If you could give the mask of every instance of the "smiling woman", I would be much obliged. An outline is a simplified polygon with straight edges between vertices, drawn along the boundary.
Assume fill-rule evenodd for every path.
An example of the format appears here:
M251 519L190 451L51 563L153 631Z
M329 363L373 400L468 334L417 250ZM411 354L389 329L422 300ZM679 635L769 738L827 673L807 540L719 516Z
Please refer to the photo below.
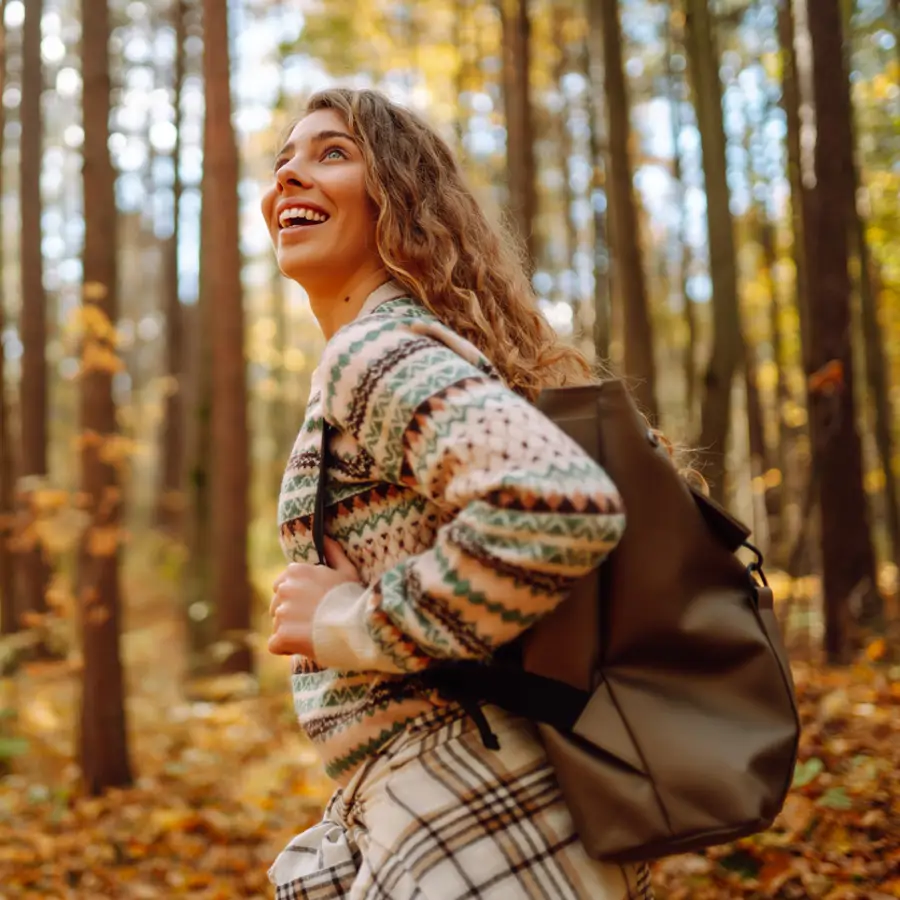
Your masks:
M327 338L342 324L355 316L368 293L387 277L376 243L377 209L369 196L366 184L366 165L355 139L347 130L347 123L337 111L325 109L308 114L294 127L287 142L277 156L275 166L275 182L263 197L262 209L274 243L280 268L284 275L301 283L308 294L312 308ZM335 299L346 301L341 307L335 307Z
M315 96L276 159L274 181L261 203L282 272L304 286L328 344L313 377L305 420L285 471L279 505L282 546L290 563L273 585L271 653L293 655L293 690L298 718L339 787L320 825L295 838L270 869L279 900L385 900L613 900L649 894L646 869L603 864L587 858L533 725L498 709L457 703L428 687L422 673L447 660L486 660L561 602L575 581L600 563L619 538L624 520L618 493L605 472L527 401L544 386L588 380L591 371L581 356L561 344L540 312L518 257L504 236L488 224L444 142L420 119L374 92L334 90ZM324 529L324 559L317 559L313 526Z

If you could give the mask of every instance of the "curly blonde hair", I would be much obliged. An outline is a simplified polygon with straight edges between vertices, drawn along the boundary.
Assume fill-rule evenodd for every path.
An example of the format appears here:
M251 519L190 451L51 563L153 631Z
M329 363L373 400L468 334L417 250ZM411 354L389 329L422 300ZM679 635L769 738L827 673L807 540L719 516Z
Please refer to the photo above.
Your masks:
M542 388L597 381L594 369L582 353L563 342L540 311L524 265L522 249L506 229L491 224L467 184L463 173L449 146L423 119L376 91L333 88L314 94L307 103L306 115L319 110L334 110L343 116L357 140L366 164L367 189L377 208L377 247L387 270L449 328L475 345L495 366L510 388L533 401Z

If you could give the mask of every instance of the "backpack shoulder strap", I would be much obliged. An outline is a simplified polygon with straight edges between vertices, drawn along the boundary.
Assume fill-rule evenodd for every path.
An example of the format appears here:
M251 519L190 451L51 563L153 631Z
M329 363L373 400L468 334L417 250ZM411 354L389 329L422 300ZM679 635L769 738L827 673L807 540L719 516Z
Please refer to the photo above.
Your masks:
M319 471L312 526L314 544L317 552L319 564L326 565L325 548L324 540L325 536L324 528L328 477L327 476L329 458L328 445L331 427L323 416L322 425L322 435L319 466Z

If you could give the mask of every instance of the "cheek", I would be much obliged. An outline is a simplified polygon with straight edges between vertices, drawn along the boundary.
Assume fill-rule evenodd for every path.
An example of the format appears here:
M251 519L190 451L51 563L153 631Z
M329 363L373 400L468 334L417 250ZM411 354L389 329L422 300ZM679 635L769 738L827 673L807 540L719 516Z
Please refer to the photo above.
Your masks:
M265 220L267 225L270 225L273 212L277 196L277 189L273 186L263 194L260 205L262 215Z

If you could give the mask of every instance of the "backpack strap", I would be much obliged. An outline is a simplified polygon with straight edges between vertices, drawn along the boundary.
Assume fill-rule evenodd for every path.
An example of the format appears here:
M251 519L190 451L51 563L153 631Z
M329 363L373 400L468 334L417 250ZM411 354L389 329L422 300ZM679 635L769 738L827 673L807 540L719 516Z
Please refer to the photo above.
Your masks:
M313 537L315 548L317 552L319 565L326 565L324 532L327 486L327 475L329 454L328 449L328 444L331 427L323 415L322 426L322 433L317 490L315 499L313 519Z
M515 715L550 725L563 732L571 731L590 699L591 694L560 681L535 674L513 666L464 660L435 664L419 675L419 680L425 685L436 689L443 696L463 704L478 702L493 704Z

